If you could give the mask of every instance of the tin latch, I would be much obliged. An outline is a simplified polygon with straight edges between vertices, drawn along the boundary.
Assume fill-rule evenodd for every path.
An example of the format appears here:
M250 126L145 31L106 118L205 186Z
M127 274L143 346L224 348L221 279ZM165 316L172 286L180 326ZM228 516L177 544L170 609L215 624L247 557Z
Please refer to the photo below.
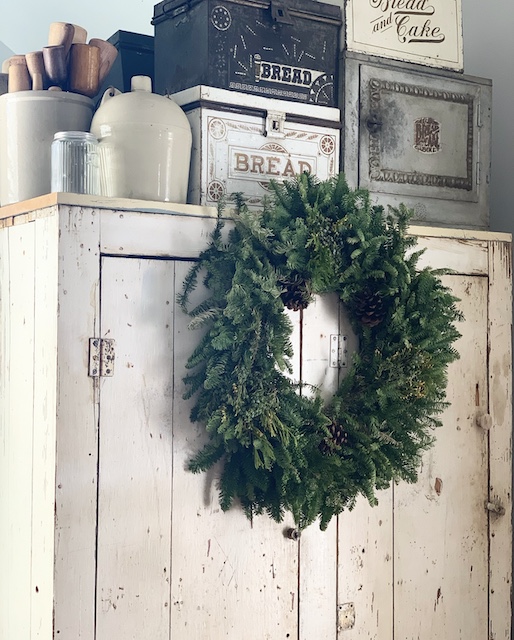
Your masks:
M283 3L278 0L271 0L270 4L271 14L273 20L284 24L288 24L292 25L293 23L287 8Z
M284 125L285 127L286 114L283 112L272 111L268 111L266 116L265 135L268 137L281 138L285 137Z

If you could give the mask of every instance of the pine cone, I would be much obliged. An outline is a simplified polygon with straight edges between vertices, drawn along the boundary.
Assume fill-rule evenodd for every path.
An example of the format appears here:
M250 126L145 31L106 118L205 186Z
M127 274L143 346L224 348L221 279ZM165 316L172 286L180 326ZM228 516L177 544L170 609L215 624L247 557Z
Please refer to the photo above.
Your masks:
M348 444L348 434L342 426L343 425L338 424L333 421L329 426L328 429L331 435L323 440L320 444L320 450L325 454L333 452L335 448L340 448L346 444Z
M354 297L354 307L357 318L365 325L371 327L375 327L385 319L386 311L383 299L380 293L369 289L365 289L359 294Z
M308 282L297 272L292 272L289 278L283 277L278 280L284 288L281 297L282 301L287 308L296 311L307 307L311 300L311 291Z

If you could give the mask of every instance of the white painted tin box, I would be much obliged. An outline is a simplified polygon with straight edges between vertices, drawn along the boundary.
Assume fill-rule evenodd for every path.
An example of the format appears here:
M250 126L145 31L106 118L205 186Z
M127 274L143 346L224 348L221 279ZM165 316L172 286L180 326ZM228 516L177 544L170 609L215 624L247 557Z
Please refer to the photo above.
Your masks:
M188 203L215 206L222 197L229 200L232 193L243 193L250 208L260 208L270 193L269 180L282 181L306 170L323 180L337 174L340 169L340 109L280 100L200 85L171 95L173 99L184 109L192 127L193 143L188 195Z

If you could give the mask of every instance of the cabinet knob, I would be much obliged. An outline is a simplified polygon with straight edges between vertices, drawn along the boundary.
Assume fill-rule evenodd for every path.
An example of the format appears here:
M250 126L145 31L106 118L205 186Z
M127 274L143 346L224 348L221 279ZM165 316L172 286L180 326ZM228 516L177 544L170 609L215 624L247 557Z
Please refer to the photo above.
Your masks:
M476 424L481 428L486 431L490 430L492 426L492 417L490 414L486 413L482 413L476 416Z
M289 528L284 531L286 537L294 541L298 541L300 539L301 535L301 531L295 528Z
M368 117L367 122L366 120L366 125L370 133L374 134L378 133L381 129L383 124L378 114L372 112Z

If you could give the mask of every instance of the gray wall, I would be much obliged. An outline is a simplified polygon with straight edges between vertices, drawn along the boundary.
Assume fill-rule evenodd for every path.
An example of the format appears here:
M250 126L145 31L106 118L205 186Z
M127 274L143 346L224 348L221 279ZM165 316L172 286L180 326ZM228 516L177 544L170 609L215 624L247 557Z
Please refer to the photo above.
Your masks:
M465 65L465 73L493 79L493 135L491 197L491 229L514 232L514 215L511 211L514 198L514 126L511 113L514 102L514 37L511 32L514 21L514 0L462 0ZM11 0L0 0L2 19L0 23L0 41L18 54L39 49L46 43L49 22L55 21L69 21L84 26L91 37L107 38L119 29L153 35L152 20L154 2L150 0L91 0L87 2L56 0L26 0L15 2ZM339 0L327 0L335 5Z

